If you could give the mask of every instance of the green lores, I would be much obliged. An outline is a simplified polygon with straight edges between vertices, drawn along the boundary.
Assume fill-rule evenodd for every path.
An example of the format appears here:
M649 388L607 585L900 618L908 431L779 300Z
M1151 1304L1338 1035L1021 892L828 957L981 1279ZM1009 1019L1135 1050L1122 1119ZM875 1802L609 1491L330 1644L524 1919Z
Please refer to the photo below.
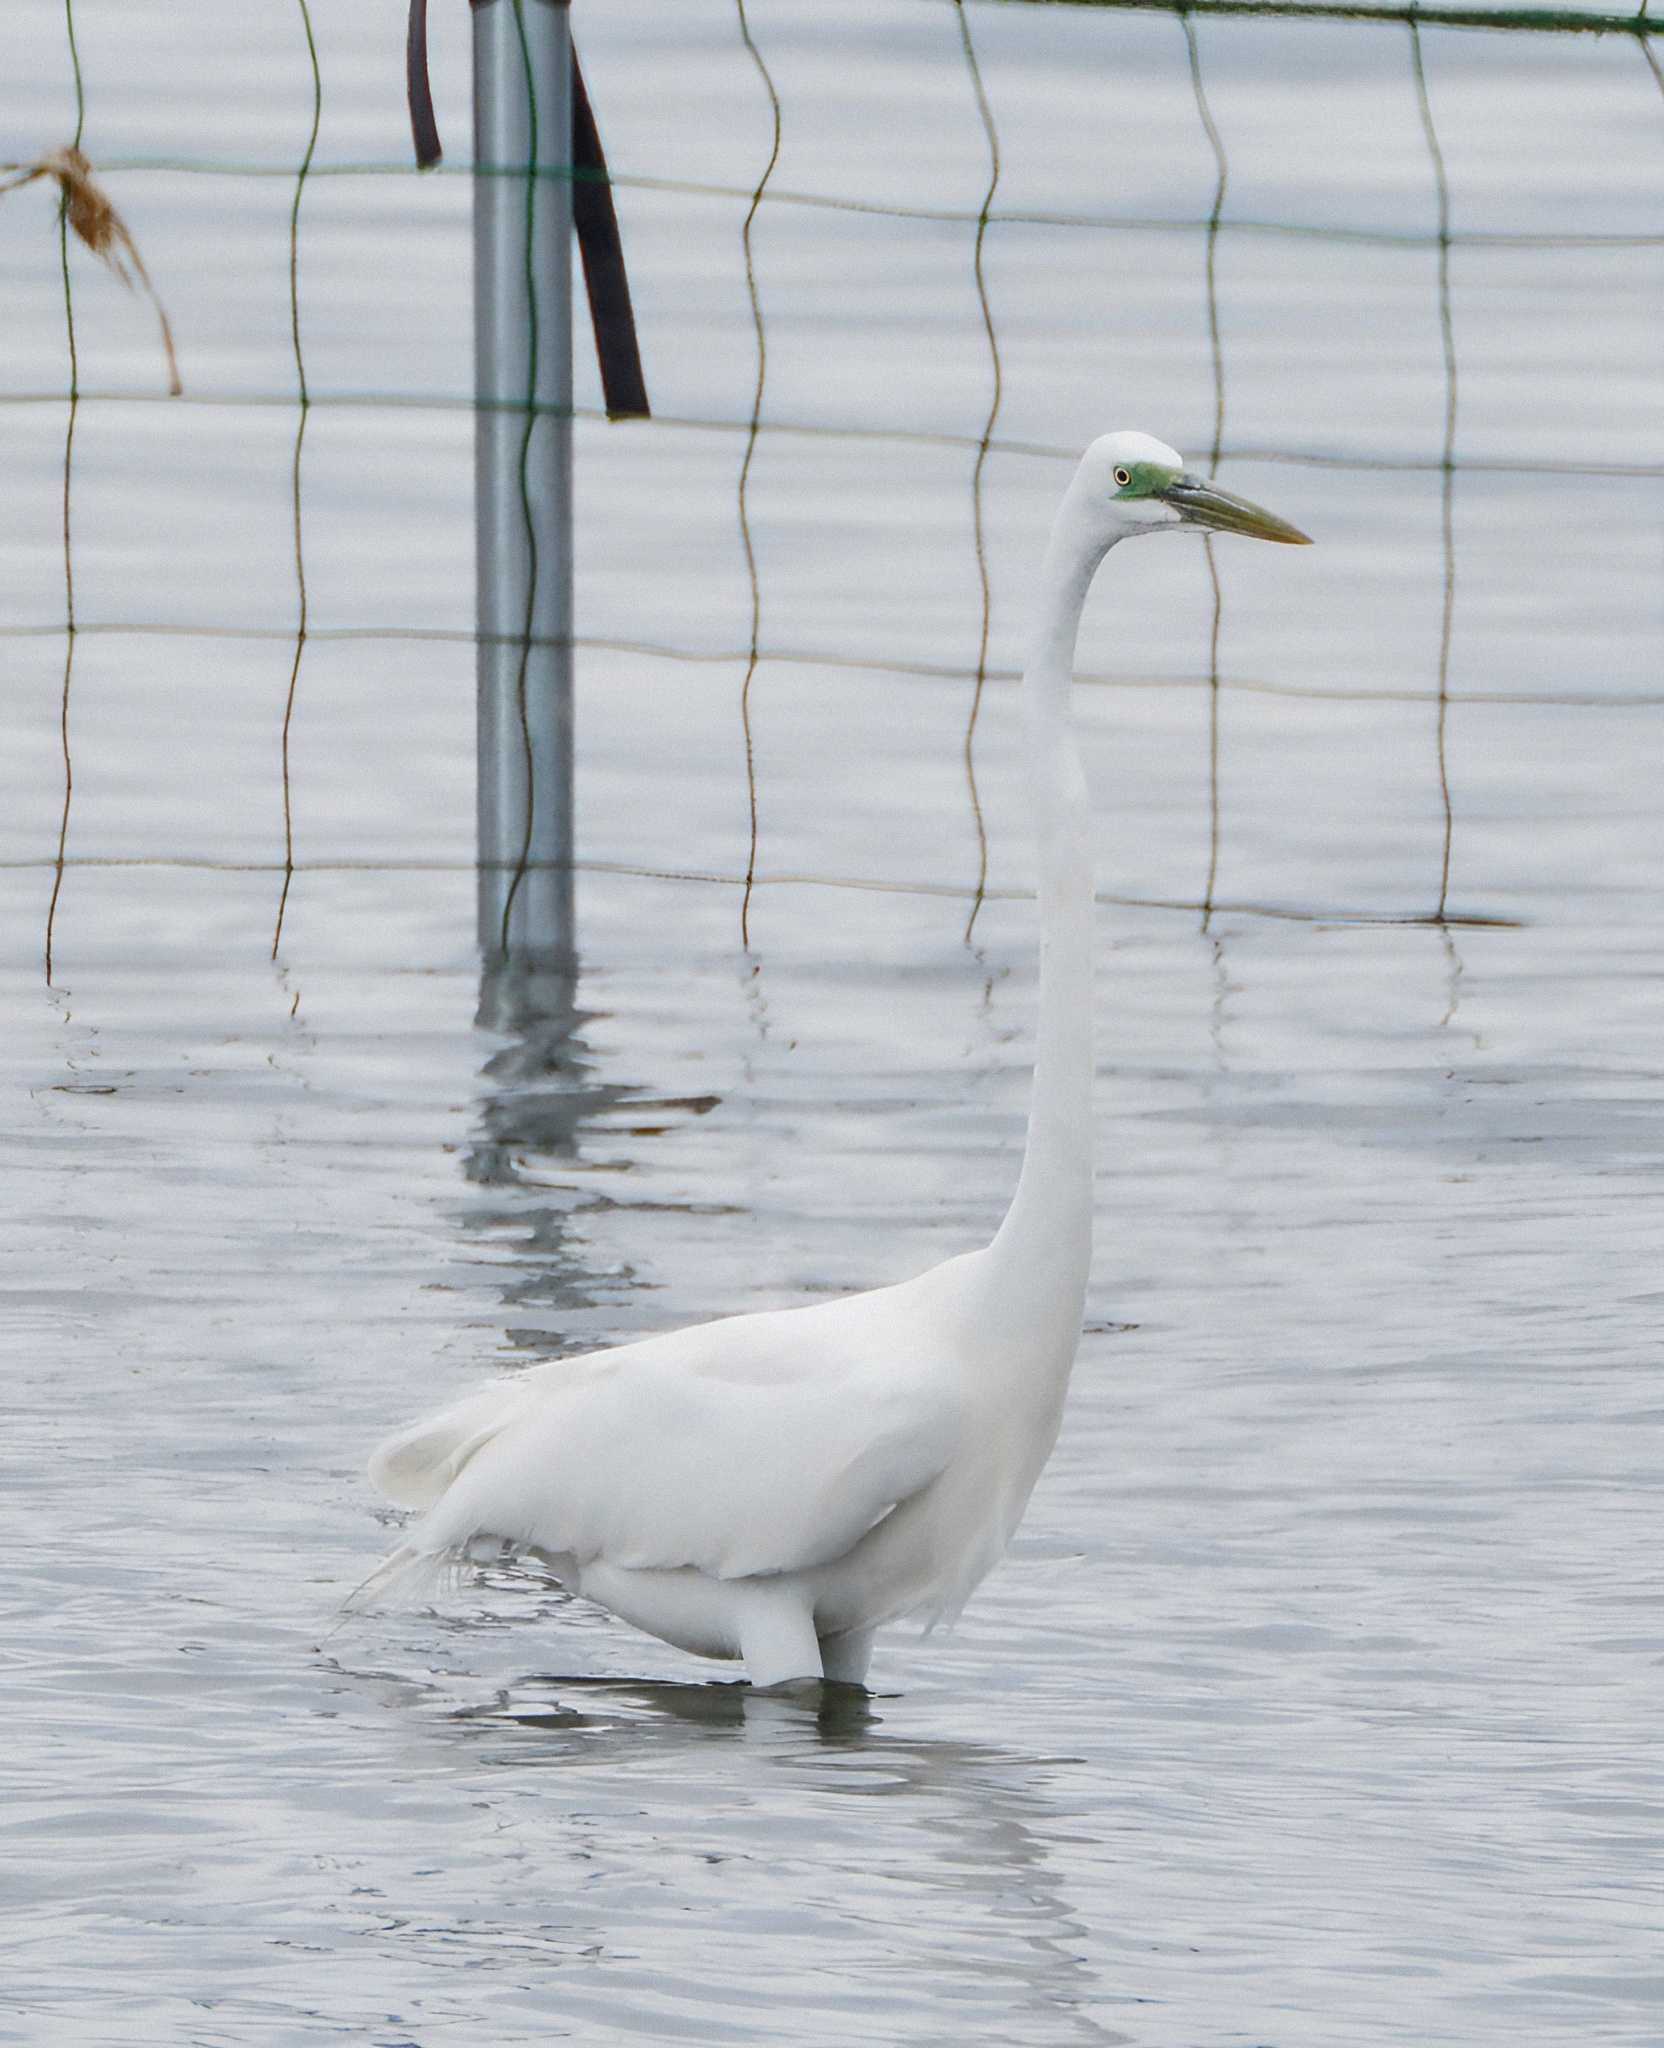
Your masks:
M1287 544L1309 544L1309 536L1280 517L1206 479L1199 478L1160 461L1147 460L1117 464L1112 472L1118 500L1156 500L1177 514L1184 524L1211 532L1230 532Z
M1168 465L1150 460L1117 466L1113 477L1117 486L1116 497L1123 499L1140 499L1160 496L1180 477L1181 471Z

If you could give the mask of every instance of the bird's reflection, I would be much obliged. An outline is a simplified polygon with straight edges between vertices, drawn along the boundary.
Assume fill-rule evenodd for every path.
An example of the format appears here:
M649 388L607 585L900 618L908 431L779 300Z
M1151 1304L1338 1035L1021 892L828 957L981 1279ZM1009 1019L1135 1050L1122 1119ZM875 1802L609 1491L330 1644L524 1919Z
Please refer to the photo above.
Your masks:
M743 1680L653 1681L598 1677L554 1677L529 1676L485 1705L457 1710L452 1719L529 1730L570 1730L605 1735L625 1725L660 1724L656 1732L673 1737L678 1730L720 1732L771 1731L797 1741L805 1738L828 1746L853 1743L881 1724L876 1698L863 1686L815 1680L759 1691Z
M757 1763L807 1777L810 1797L887 1802L885 1821L850 1813L831 1830L901 1826L918 1855L910 1864L919 1881L952 1889L959 1899L955 1920L985 1914L991 1931L1020 1922L1014 1947L1002 1946L1002 1975L1016 1953L1037 2038L1077 2040L1120 2044L1133 2038L1093 2017L1102 1991L1086 1958L1094 1946L1090 1930L1066 1897L1047 1837L1063 1818L1038 1781L1061 1761L967 1740L906 1736L886 1727L887 1701L858 1687L818 1682L760 1692L743 1682L689 1683L529 1676L500 1691L490 1702L449 1711L446 1722L469 1742L483 1742L492 1765L511 1772L553 1768L608 1769L613 1758L640 1783L641 1767L689 1789L700 1784L719 1808L730 1802L723 1781L734 1771L732 1794L749 1804L769 1781L756 1776ZM771 1810L791 1810L795 1795L783 1790L768 1797Z
M1047 1781L1080 1761L981 1741L908 1734L920 1707L857 1687L815 1681L763 1691L737 1680L699 1681L533 1674L493 1683L483 1697L465 1698L485 1677L476 1656L501 1631L472 1618L449 1624L443 1673L415 1677L404 1653L322 1661L334 1693L351 1692L396 1715L433 1761L464 1771L488 1807L524 1817L527 1797L550 1800L547 1821L589 1809L597 1784L627 1783L648 1827L661 1796L671 1840L694 1809L721 1829L723 1860L769 1862L781 1841L837 1861L877 1842L886 1877L952 1897L951 1925L960 1932L941 1948L940 1919L927 1907L916 1929L898 1921L898 1940L932 1951L931 1970L999 1982L1004 2000L1020 1985L1011 2018L1028 2020L1036 2040L1125 2044L1135 2038L1097 2018L1106 1990L1089 1959L1100 1942L1068 1896L1068 1878L1056 1865L1059 1841L1080 1844L1082 1821L1051 1792ZM642 1851L639 1833L628 1829L613 1851L621 1871ZM606 1861L606 1837L595 1833L586 1853ZM595 1926L595 1940L620 1939L621 1928Z

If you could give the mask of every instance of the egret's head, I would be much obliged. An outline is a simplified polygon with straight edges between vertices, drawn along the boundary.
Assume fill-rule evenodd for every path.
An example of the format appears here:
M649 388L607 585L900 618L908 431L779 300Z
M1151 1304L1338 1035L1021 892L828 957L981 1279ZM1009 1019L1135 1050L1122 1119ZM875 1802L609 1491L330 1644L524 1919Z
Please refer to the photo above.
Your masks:
M1187 470L1179 453L1142 432L1117 432L1100 437L1087 449L1072 489L1080 512L1107 546L1125 537L1152 532L1231 532L1287 544L1309 544L1309 536L1281 518Z

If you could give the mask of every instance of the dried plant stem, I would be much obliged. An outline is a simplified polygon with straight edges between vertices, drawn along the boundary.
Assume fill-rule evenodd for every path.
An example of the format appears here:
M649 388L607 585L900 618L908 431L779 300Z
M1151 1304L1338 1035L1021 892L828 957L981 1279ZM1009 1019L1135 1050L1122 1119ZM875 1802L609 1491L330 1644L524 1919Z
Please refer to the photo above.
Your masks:
M0 196L46 177L56 180L60 189L64 218L69 228L130 290L142 289L157 313L168 370L170 395L178 396L182 390L170 322L129 230L107 195L93 178L91 163L78 146L71 145L47 155L0 185Z

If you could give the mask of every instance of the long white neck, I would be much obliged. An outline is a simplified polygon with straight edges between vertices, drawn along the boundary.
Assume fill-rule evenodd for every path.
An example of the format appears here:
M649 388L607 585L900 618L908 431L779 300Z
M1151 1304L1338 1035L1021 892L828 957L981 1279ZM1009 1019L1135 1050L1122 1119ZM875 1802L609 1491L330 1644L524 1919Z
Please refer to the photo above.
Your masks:
M1022 685L1031 802L1037 839L1040 955L1037 1045L1025 1154L1015 1196L989 1251L1003 1297L1067 1343L1066 1372L1079 1333L1091 1252L1093 1195L1093 1107L1092 946L1094 898L1087 789L1068 713L1076 639L1087 592L1106 548L1090 535L1070 492L1058 514L1042 567L1039 618Z

